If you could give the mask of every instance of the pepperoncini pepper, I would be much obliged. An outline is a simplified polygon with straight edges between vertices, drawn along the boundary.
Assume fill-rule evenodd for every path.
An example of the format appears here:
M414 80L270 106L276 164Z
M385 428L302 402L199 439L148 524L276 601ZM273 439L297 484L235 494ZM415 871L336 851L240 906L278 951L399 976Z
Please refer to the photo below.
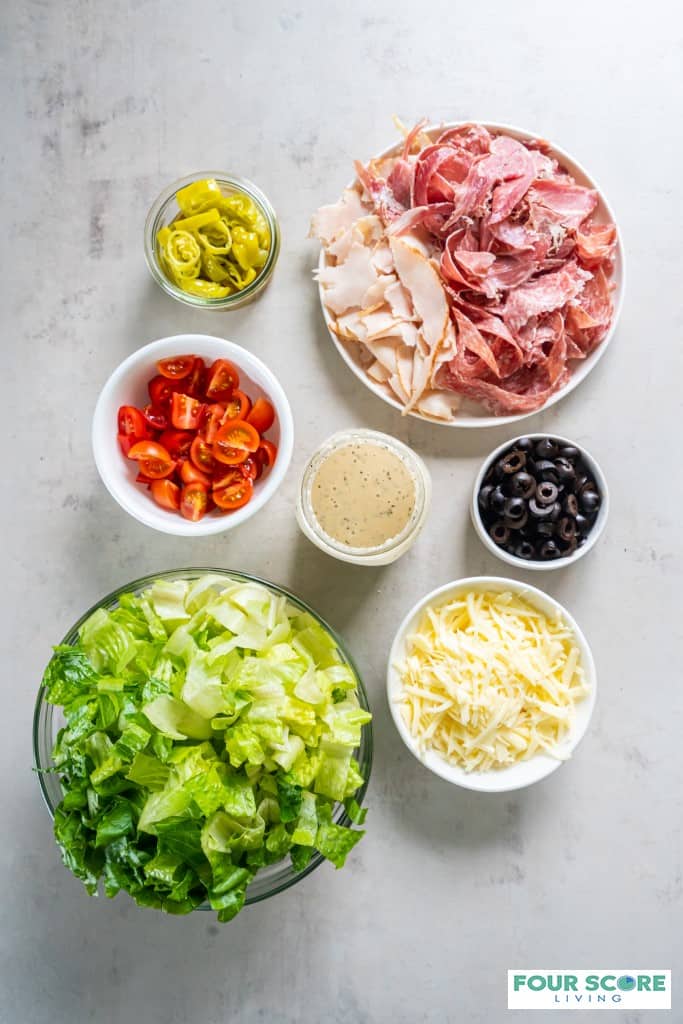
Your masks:
M171 281L187 293L207 298L221 298L245 288L254 281L266 262L271 244L270 233L266 219L259 208L249 196L239 191L224 195L215 179L194 182L178 191L176 197L180 212L175 220L160 229L156 237L160 262Z

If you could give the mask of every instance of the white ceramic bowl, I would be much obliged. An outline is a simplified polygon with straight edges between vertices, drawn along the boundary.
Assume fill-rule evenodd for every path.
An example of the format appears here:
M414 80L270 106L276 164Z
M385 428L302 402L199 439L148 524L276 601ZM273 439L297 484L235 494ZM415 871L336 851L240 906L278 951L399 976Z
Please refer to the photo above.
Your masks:
M541 432L520 435L503 443L485 459L475 479L470 506L470 514L475 529L480 539L490 552L503 561L518 568L542 571L547 571L565 567L577 561L593 548L605 528L609 511L609 493L606 479L597 461L582 445L553 433ZM595 523L584 544L576 549L568 556L545 561L523 559L510 554L495 543L486 529L482 520L477 499L485 475L490 465L515 444L522 436L537 440L548 437L557 441L563 446L574 446L581 452L585 465L595 480L602 500Z
M221 533L240 525L260 510L280 486L290 463L293 447L293 421L289 402L276 377L260 359L240 346L220 338L198 334L181 334L152 342L132 354L119 365L106 382L97 401L92 426L92 442L95 461L102 480L112 496L124 510L140 522L161 532L177 536L197 537ZM226 358L238 366L243 387L253 400L263 395L270 400L276 412L276 420L268 435L279 448L274 467L255 483L253 498L246 506L228 515L208 514L198 522L191 522L157 505L144 486L135 483L136 465L123 456L117 441L117 413L120 405L129 404L141 407L148 403L147 383L156 373L156 360L187 353L196 354L209 363L218 358Z
M544 754L537 754L528 760L518 762L507 768L485 772L466 772L461 768L450 763L434 751L419 752L404 721L397 701L402 685L397 667L405 658L407 637L415 630L427 606L443 604L467 591L513 592L547 615L560 614L573 633L580 652L581 660L590 692L587 697L576 706L576 716L572 732L560 749L565 758L572 753L587 730L595 706L597 685L596 671L590 647L580 628L565 608L548 595L534 587L509 579L494 577L472 577L451 582L429 593L411 609L399 627L390 651L387 679L387 689L390 711L399 735L412 754L433 773L450 782L463 788L484 792L504 792L523 788L545 778L565 762Z
M574 158L553 143L549 143L551 155L570 171L578 183L598 191L598 203L594 216L594 223L613 222L617 227L617 240L612 281L615 285L613 320L607 335L598 347L584 360L574 363L570 379L565 386L551 396L542 408L547 409L573 390L592 370L604 353L614 334L622 308L625 285L625 262L621 237L615 215L604 194L596 182ZM414 410L407 414L436 425L468 428L497 426L522 420L541 411L501 416L494 416L481 404L463 398L461 409L452 421L442 422L431 419ZM319 295L324 319L333 342L345 363L366 387L387 403L403 413L403 406L367 376L358 359L358 345L352 342L346 343L331 330L332 320L324 304L323 287L319 284ZM539 134L510 125L487 121L479 122L492 132L503 132L517 139L540 138ZM428 126L423 130L434 139L441 132L468 122L446 122ZM378 160L402 150L402 140L387 147L374 157ZM326 256L322 248L318 264L321 271L326 265ZM355 178L348 186L356 184Z

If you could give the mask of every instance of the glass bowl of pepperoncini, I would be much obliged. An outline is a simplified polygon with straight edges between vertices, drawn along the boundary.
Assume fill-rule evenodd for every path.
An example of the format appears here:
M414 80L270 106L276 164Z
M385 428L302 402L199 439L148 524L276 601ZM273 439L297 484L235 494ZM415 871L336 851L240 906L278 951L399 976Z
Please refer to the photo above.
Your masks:
M262 191L248 180L219 171L202 171L176 181L163 190L152 206L146 220L144 234L145 256L151 274L165 292L181 302L196 307L219 310L237 308L251 301L265 288L274 270L280 247L280 231L275 211Z

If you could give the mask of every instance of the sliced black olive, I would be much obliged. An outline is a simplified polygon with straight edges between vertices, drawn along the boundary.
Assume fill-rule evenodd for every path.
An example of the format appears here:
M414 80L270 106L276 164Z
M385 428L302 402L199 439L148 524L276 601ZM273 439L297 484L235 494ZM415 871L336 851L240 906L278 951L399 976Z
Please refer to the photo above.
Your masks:
M530 515L536 519L546 519L551 515L554 506L552 505L543 506L538 503L536 498L534 497L528 501L528 507Z
M513 530L518 531L522 529L526 526L528 519L528 512L525 506L522 515L518 517L513 517L505 516L503 520L506 526Z
M575 523L577 534L585 535L590 531L591 524L587 517L580 513L575 518Z
M558 445L552 438L543 438L536 443L534 451L537 458L540 459L554 459L558 454Z
M600 496L595 490L585 489L580 493L580 503L582 508L585 513L590 514L596 512L600 505Z
M564 558L572 554L577 548L578 544L576 536L573 536L567 540L560 539L561 553Z
M484 512L488 509L490 496L494 489L493 485L489 484L481 488L478 494L478 504L481 511Z
M552 539L547 539L541 546L539 550L539 557L544 560L552 559L559 556L560 552L557 543Z
M572 464L565 458L560 457L554 460L554 467L560 481L566 485L567 485L573 482L575 478L575 470Z
M511 494L524 498L529 498L535 493L536 487L535 479L527 472L523 470L515 474L510 481L510 490Z
M567 446L562 446L559 452L559 456L574 464L580 459L580 451L576 446L571 445Z
M504 512L505 516L511 519L521 519L526 509L524 500L520 497L510 497L505 501Z
M556 524L549 519L542 520L535 523L535 533L541 537L549 537L554 535L556 528Z
M489 495L489 507L491 511L497 514L502 514L505 506L506 498L501 486L496 486Z
M547 480L557 484L559 483L559 476L552 461L548 460L537 460L535 466L535 475L538 481L543 481Z
M488 533L497 545L502 546L506 544L510 537L510 531L503 522L499 521L492 525Z
M575 494L566 494L562 503L564 512L569 516L576 517L579 511L578 501Z
M576 493L580 493L580 492L589 482L589 477L583 472L577 472L575 483L575 489Z
M532 439L528 437L522 437L516 441L514 445L515 449L528 453L532 452L534 445L534 443Z
M562 512L561 502L555 501L551 508L551 513L550 518L552 522L557 522L561 516Z
M533 559L535 552L535 547L529 540L523 540L514 548L513 552L516 557L528 560Z
M576 536L576 527L575 520L569 517L565 516L558 521L556 532L561 541L568 542Z
M517 473L525 467L526 461L526 455L523 451L513 450L505 455L500 461L501 468L503 473L511 475Z
M536 500L539 504L544 505L552 504L557 500L558 494L558 487L550 481L543 481L536 486Z

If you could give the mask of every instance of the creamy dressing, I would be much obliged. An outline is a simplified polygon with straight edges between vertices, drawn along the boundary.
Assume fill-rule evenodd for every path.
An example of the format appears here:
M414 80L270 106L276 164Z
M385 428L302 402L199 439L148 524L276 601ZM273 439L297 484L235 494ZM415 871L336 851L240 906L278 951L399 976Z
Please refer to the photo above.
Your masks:
M374 442L360 442L346 444L327 455L317 469L311 485L311 505L316 518L323 531L336 542L354 548L377 548L400 535L410 521L416 505L416 486L413 476L401 458L387 447Z

